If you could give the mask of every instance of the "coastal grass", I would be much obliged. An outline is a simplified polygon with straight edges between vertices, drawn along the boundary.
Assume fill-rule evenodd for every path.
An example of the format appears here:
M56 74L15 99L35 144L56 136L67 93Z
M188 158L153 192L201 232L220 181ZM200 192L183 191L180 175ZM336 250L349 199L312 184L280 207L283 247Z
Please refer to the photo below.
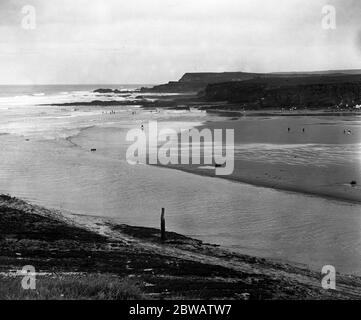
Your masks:
M117 276L104 274L80 274L75 275L48 275L36 277L36 289L32 290L24 290L21 284L22 276L0 276L0 300L127 300L144 299L144 295L139 285L130 279L126 278L118 278Z

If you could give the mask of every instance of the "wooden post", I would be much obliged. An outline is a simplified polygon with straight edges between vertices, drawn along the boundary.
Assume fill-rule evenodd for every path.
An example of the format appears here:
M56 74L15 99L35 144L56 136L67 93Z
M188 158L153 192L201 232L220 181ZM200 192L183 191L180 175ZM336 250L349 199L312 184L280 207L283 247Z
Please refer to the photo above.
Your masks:
M162 208L161 215L161 240L164 241L166 240L165 227L165 208Z

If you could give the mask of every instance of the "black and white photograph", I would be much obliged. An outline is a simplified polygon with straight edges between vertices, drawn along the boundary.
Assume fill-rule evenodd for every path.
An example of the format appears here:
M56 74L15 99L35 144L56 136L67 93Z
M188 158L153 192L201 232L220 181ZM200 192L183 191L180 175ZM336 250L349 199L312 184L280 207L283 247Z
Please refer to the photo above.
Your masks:
M122 313L143 319L197 316L231 316L233 304L256 300L360 300L361 294L361 2L355 0L0 0L0 300L93 300L132 301Z

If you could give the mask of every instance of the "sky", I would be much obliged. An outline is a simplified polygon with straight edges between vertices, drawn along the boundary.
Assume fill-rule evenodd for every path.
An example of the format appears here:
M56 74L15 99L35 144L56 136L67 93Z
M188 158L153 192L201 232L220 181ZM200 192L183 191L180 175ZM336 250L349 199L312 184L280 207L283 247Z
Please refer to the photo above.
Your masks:
M157 84L179 79L185 72L210 72L233 71L258 72L300 71L361 68L361 1L357 0L105 0L0 0L0 84ZM322 29L322 7L328 4L336 8L336 29ZM21 10L27 5L34 6L36 17L34 30L23 28L23 21L28 15Z

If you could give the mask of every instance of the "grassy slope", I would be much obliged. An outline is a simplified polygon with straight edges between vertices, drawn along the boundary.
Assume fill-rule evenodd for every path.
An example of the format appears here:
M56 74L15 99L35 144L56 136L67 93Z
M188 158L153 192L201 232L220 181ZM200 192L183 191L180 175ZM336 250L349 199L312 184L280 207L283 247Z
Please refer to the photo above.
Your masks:
M142 298L146 299L189 298L218 298L241 299L248 295L252 299L345 299L361 297L359 278L339 275L337 279L337 291L333 292L322 290L320 286L321 275L301 267L235 254L217 247L173 233L167 233L168 241L161 244L157 229L120 225L102 218L60 214L7 196L0 196L0 275L0 298L5 299L125 299ZM12 271L20 270L25 265L33 265L37 272L46 272L37 276L37 288L34 292L21 290L19 276L10 277Z

